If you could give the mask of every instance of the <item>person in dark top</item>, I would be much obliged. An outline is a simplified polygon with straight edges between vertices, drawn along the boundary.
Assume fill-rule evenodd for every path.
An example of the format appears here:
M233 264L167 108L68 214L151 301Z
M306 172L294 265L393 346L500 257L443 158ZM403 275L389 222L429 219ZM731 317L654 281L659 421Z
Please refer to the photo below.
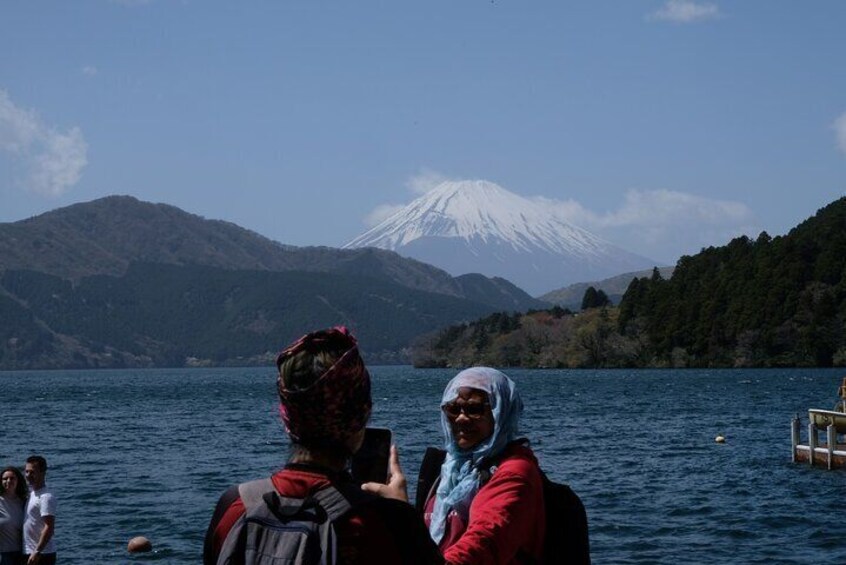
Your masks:
M17 467L8 466L0 474L0 565L21 565L23 561L23 524L28 494L24 476Z
M346 471L351 457L361 446L372 405L369 374L360 356L355 338L344 328L334 328L308 334L283 350L277 358L277 387L280 400L280 413L291 442L290 457L285 467L270 478L279 496L304 498L330 485L357 500L352 508L335 523L339 562L351 564L440 563L442 559L419 516L409 504L394 500L387 500L362 491ZM220 498L207 530L204 546L204 564L211 565L217 563L226 535L246 510L235 486Z

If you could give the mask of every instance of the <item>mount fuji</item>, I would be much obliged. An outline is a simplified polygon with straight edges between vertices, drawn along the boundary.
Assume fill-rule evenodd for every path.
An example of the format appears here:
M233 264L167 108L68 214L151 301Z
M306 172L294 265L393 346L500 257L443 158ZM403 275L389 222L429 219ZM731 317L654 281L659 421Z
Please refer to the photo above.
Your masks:
M587 231L563 221L551 210L531 200L524 198L488 181L474 180L444 182L398 211L371 229L346 244L344 248L374 247L392 250L398 253L439 267L454 275L472 272L505 278L532 294L537 295L574 283L605 278L622 273L651 268L657 262L616 247Z

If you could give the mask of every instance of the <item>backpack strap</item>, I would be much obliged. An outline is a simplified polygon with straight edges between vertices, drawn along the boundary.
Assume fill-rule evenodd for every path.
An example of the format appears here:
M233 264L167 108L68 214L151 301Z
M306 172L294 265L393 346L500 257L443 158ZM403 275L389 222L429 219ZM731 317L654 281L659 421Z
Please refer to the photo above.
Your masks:
M270 478L264 478L242 483L238 487L238 493L245 507L247 515L252 515L258 510L265 506L264 495L275 492L275 488Z
M328 520L334 522L352 509L352 503L335 487L331 485L316 492L312 496L325 511L327 515Z
M316 492L312 496L326 513L327 521L320 526L321 547L325 550L322 558L321 563L336 563L338 554L337 539L334 529L334 522L349 511L353 505L345 498L343 494L331 485Z
M422 517L425 509L425 504L432 488L440 476L441 467L446 457L446 451L438 448L428 447L423 458L418 476L415 500L415 508Z
M476 465L476 467L479 471L480 478L479 483L480 488L486 484L489 481L496 470L503 456L505 450L512 445L523 445L528 446L530 442L527 438L518 438L508 443L505 448L501 452L494 456L483 458Z

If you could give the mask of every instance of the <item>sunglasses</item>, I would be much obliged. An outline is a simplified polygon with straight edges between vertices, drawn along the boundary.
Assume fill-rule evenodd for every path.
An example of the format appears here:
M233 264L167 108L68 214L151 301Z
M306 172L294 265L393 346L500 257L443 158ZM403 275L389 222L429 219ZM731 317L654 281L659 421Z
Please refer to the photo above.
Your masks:
M486 410L490 405L487 401L482 403L476 402L464 403L460 404L455 402L450 402L445 404L441 407L443 411L449 418L454 419L463 413L467 417L473 419L479 419L485 414Z

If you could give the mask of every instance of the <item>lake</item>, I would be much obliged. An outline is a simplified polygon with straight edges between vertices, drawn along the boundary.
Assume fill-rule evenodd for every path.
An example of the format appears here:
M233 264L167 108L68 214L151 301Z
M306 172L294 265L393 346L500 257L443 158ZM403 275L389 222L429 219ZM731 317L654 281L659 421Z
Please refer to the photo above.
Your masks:
M790 419L798 412L807 424L807 408L832 408L843 370L506 370L518 385L526 406L522 426L547 474L574 487L588 509L593 563L846 563L846 521L839 523L846 471L828 471L790 463ZM48 483L58 497L57 540L61 563L199 562L205 529L217 498L228 485L268 475L284 464L288 445L278 416L274 368L0 372L2 430L0 465L21 464L30 453L43 454L49 462ZM455 371L372 366L374 409L371 425L392 428L411 485L426 446L441 444L437 410L442 389ZM128 556L125 543L137 534L152 539L153 553ZM716 435L725 435L726 444L715 443Z

